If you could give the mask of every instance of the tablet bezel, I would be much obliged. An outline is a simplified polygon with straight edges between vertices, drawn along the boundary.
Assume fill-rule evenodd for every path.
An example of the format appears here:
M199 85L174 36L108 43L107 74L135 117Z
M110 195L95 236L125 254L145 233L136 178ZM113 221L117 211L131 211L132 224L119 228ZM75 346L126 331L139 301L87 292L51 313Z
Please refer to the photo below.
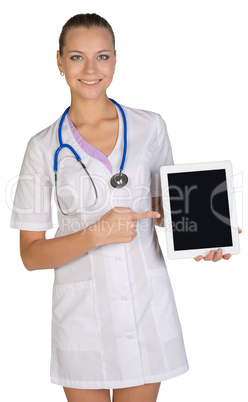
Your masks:
M205 256L212 250L216 251L218 248L222 248L223 252L223 255L228 253L233 254L237 254L240 252L238 228L237 219L235 197L233 189L232 178L233 178L232 165L231 161L221 161L217 162L194 163L190 164L169 165L160 167L160 174L162 193L162 199L165 223L165 229L167 248L167 254L169 259L190 258L200 255ZM169 196L168 174L172 173L191 172L196 171L215 170L224 168L226 175L227 190L231 227L231 232L233 245L228 247L207 248L184 250L178 251L174 250L173 232L171 229L173 226L171 217L171 213Z

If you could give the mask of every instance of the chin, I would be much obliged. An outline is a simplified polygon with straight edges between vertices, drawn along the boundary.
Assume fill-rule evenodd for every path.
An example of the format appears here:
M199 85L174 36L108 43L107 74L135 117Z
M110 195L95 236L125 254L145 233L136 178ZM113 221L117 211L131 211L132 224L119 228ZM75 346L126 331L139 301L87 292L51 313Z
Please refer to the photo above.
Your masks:
M85 99L92 100L101 98L106 97L106 91L100 92L102 93L97 92L93 93L90 93L90 91L87 93L81 94L81 97Z

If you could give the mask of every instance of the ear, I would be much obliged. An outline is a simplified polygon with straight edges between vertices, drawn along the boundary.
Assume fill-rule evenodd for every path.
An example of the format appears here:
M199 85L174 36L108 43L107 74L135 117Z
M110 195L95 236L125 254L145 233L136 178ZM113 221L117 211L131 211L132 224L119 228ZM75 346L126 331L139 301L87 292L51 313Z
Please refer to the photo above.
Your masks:
M117 58L116 57L117 53L116 49L114 52L115 60L114 65L116 65Z
M60 52L58 49L57 54L57 64L60 71L60 72L64 72L63 64L62 62L62 58L60 54Z

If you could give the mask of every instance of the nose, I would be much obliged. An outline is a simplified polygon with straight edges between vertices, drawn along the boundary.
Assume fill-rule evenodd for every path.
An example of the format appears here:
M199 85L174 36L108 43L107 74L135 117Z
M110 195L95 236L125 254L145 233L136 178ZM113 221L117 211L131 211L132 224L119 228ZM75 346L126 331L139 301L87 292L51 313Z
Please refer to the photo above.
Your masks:
M96 60L92 59L87 59L84 64L84 69L86 73L91 74L96 72L97 68L96 64Z

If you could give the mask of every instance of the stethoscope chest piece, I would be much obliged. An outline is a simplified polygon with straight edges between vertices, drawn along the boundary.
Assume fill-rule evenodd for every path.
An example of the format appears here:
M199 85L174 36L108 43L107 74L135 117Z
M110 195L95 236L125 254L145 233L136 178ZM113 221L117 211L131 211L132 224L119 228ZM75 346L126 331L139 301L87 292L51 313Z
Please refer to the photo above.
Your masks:
M110 181L111 185L116 188L120 188L124 187L127 183L128 181L128 177L123 173L119 172L112 177Z

